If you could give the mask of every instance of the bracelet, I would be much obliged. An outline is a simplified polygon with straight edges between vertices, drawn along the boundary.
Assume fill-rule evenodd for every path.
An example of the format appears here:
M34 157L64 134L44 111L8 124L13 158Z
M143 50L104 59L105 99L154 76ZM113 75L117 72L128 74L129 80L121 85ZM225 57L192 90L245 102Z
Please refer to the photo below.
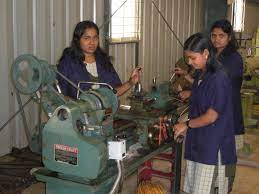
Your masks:
M186 123L186 125L190 130L191 128L189 124L190 120L187 120Z

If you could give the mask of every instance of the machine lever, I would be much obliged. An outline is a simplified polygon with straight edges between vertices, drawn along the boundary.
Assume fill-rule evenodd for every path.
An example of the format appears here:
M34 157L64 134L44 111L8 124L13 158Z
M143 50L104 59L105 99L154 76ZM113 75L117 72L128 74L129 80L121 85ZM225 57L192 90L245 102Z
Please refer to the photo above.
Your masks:
M117 90L115 89L110 85L106 83L93 82L85 81L79 81L77 87L78 88L77 93L77 99L79 99L79 94L81 93L79 93L82 89L80 87L81 84L87 84L98 85L105 86L112 90L115 95L117 92Z

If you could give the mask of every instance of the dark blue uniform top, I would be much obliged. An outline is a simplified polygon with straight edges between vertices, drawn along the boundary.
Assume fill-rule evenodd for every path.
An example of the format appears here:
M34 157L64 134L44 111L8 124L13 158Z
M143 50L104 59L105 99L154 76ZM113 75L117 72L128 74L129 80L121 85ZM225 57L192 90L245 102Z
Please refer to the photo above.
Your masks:
M210 108L214 109L218 114L218 119L212 124L208 125L204 127L188 129L187 132L185 146L185 158L188 160L211 165L216 165L218 161L218 151L221 151L222 160L222 164L232 164L236 162L235 142L234 138L233 119L231 91L231 86L230 81L226 73L221 70L218 70L214 73L207 73L202 80L198 86L198 79L195 79L192 90L192 94L190 99L189 116L190 119L196 118L202 115Z
M85 65L82 61L79 65L69 56L65 56L62 60L58 66L58 71L60 72L77 85L79 81L91 81L90 78L90 74L87 70ZM110 71L106 69L102 66L105 62L105 61L101 55L97 55L96 58L96 62L98 77L99 82L101 82L109 84L113 87L117 87L121 85L122 84L120 79L118 75L113 67ZM66 96L69 96L75 99L77 94L77 89L75 88L65 80L59 76L57 76L62 93ZM88 84L81 84L80 87L82 90L86 90L90 88L92 86Z
M233 105L234 126L235 134L237 135L244 134L244 124L242 110L241 100L241 96L240 91L243 79L243 63L242 58L240 55L237 51L232 51L229 49L227 47L219 57L219 60L223 65L229 76L231 80L232 88L232 100L234 107Z

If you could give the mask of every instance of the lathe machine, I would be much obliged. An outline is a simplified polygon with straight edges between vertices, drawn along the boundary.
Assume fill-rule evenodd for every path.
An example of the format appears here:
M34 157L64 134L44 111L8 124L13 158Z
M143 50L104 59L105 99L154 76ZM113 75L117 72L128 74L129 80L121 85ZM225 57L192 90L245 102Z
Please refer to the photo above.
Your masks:
M29 95L37 102L39 102L48 117L47 122L43 123L41 131L32 135L33 143L31 147L36 146L38 150L42 153L42 160L45 168L36 169L33 173L39 181L46 182L46 194L88 194L92 193L99 194L119 192L122 183L125 178L136 170L140 165L154 156L162 152L171 147L180 147L172 159L176 161L173 167L174 176L172 193L179 193L180 178L181 144L176 143L173 139L173 132L172 125L177 122L179 115L177 109L183 103L171 96L169 90L170 83L166 82L153 87L150 92L140 95L140 90L131 96L131 106L120 106L116 92L110 85L97 83L102 86L95 90L83 91L72 83L81 93L78 100L70 100L65 98L60 90L55 76L58 74L66 79L63 75L58 72L55 65L49 65L46 61L40 60L31 55L22 55L15 60L13 64L11 73L14 85L18 92Z

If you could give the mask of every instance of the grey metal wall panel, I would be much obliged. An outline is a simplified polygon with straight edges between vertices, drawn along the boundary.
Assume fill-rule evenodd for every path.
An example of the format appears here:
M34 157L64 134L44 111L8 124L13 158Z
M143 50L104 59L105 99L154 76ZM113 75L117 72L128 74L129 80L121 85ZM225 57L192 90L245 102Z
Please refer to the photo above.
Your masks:
M14 91L10 80L7 76L9 72L10 65L14 58L23 53L32 53L41 58L46 60L50 63L56 63L65 47L69 44L75 24L81 20L88 19L95 19L100 27L104 21L104 0L5 0L0 1L0 14L1 36L0 60L1 64L0 80L1 86L5 92L1 92L1 96L4 100L0 101L0 107L4 107L9 110L7 114L1 112L1 124L9 115L19 108L15 102L15 97L10 94ZM145 90L151 85L151 81L154 76L158 76L159 81L167 80L170 76L170 72L178 58L182 55L182 51L181 47L167 27L150 0L142 0L142 35L139 43L138 56L139 63L144 69L143 75L141 80ZM171 26L179 37L183 42L189 35L202 29L202 0L156 0L155 2ZM126 81L129 77L131 70L137 65L135 63L136 43L128 43L126 44L118 44L110 46L110 53L114 58L114 65L122 81ZM14 145L18 146L22 146L26 144L24 133L20 132L21 123L20 116L16 122L10 123L10 130L13 136ZM37 121L35 109L30 108L25 112ZM126 96L120 100L126 103Z
M36 1L36 47L36 54L37 56L50 62L51 56L50 58L51 54L50 33L50 16L49 1Z
M259 15L259 1L258 3L252 2L247 2L246 5L245 13L246 15L244 23L245 24L244 29L245 27L243 35L244 34L246 34L252 37L254 37L254 34L256 30L259 25L259 19L258 21Z
M1 109L0 114L0 126L19 108L16 101L15 92L9 74L11 64L16 57L22 54L31 53L42 59L46 60L50 63L56 63L65 47L69 45L71 40L73 31L76 23L77 23L82 19L94 19L94 13L93 8L94 0L6 0L0 0L0 25L2 26L0 30L1 35L0 46L0 84L1 88L0 99L1 97L0 105ZM0 135L0 140L1 144L0 155L10 151L12 146L21 147L26 146L27 142L23 127L23 124L20 116L19 116L9 124ZM37 123L37 106L34 104L30 104L25 110L26 114L30 119L28 123L30 129L32 127ZM101 5L103 0L97 0L98 6L96 12L99 23L102 23L103 14L102 13L103 8ZM28 96L22 96L22 100L24 103Z
M172 44L170 43L171 41L171 33L169 29L167 28L165 24L164 25L164 29L165 27L163 40L164 42L164 46L165 52L163 53L163 57L165 61L165 65L163 69L162 77L165 77L170 71L171 65L172 67L171 60L172 56L171 55L171 50ZM171 11L172 4L173 2L169 0L167 0L165 6L165 17L169 24L171 24L172 20L171 13L170 9Z
M13 19L13 43L14 51L13 56L16 57L22 54L31 53L33 53L33 29L32 25L33 21L32 18L33 14L32 7L32 0L14 0L12 1L13 5L12 15ZM15 121L15 127L17 127L17 130L13 131L12 136L13 134L14 142L14 146L19 147L23 147L27 144L27 140L25 134L22 121L21 122L21 117L17 117ZM26 114L29 118L33 118L32 115L35 115L36 109L32 106L30 105L28 109L26 109ZM29 127L33 126L35 120L33 119L28 122ZM18 105L16 101L15 100L13 112L18 109ZM23 99L26 97L22 97ZM14 102L9 102L12 103Z
M93 20L94 12L93 7L94 7L93 5L94 1L92 0L80 0L82 3L82 13L83 11L82 16L83 16L82 20Z
M54 59L50 62L56 64L59 57L61 56L62 52L62 51L66 46L65 29L66 31L65 24L66 26L65 15L65 1L63 0L56 0L52 2L54 3L49 5L53 6L53 10L54 10L52 26L54 42L53 45L54 46L52 55L53 53Z
M95 9L96 9L95 12L96 18L94 18L96 23L99 27L103 25L104 21L104 1L102 0L94 0L96 4ZM104 41L102 36L104 32L103 31L103 26L100 30L100 32L99 32L101 36L100 37L100 45L103 46L103 41Z
M14 0L13 2L15 5L15 10L12 10L15 12L14 17L14 18L16 25L16 30L14 36L16 37L15 39L17 48L17 53L14 55L18 55L30 52L32 52L32 16L31 1L27 0Z
M172 65L170 61L171 57L171 43L170 45L171 37L171 33L169 29L167 28L165 22L164 24L164 29L163 39L162 39L164 43L164 48L166 52L162 53L162 57L164 58L164 63L165 65L163 69L162 76L163 77L165 77L170 71L170 69L169 69L171 66ZM169 10L171 10L172 2L173 1L166 0L165 3L165 17L169 24L171 24L172 20L171 14ZM161 20L162 22L164 21L162 20Z
M8 75L10 60L11 59L6 56L8 56L8 52L10 52L12 47L12 40L10 36L12 29L10 24L12 23L11 11L12 9L12 2L8 0L3 0L1 5L0 8L1 17L0 18L0 26L1 24L0 32L1 36L0 43L0 81L0 87L1 91L0 94L0 98L2 103L0 103L0 126L2 126L4 122L5 121L9 118L12 107L10 105L10 101L12 101L12 96L10 95L11 91L8 79L9 79ZM0 149L0 155L2 155L6 154L10 152L12 147L12 133L11 128L14 126L9 124L4 130L0 132L0 140L1 144Z
M66 9L66 21L65 19L66 25L66 46L69 46L72 38L74 29L76 24L80 21L80 0L76 0L70 1L72 0L66 0L65 11Z
M176 39L172 34L152 3L152 1L144 0L143 19L143 24L144 26L142 39L140 43L140 60L144 67L144 75L142 79L143 84L147 89L152 83L152 77L157 76L159 81L163 81L168 80L170 76L170 72L174 66L174 64L182 55L182 47ZM158 1L154 1L161 12L182 43L184 42L186 38L192 34L201 30L202 28L202 0L181 0L167 1L162 0ZM194 9L194 3L197 4Z
M158 81L163 81L168 80L170 76L170 72L173 68L175 63L182 55L183 51L181 46L167 26L150 0L143 0L142 7L142 34L139 49L139 64L143 66L144 69L141 82L145 89L148 89L152 83L152 77L158 77ZM184 42L187 37L194 33L202 30L203 15L202 0L156 0L155 3L182 43ZM113 52L121 47L121 43L117 45L112 45L110 54L112 54L116 63L117 60L121 60L121 52ZM118 69L118 74L124 79L130 75L126 75Z
M135 66L135 55L136 43L131 43L127 44L117 44L111 45L109 50L110 52L110 56L112 57L112 61L115 69L118 73L120 77L122 82L124 82L128 80L131 72ZM125 96L120 97L120 102L123 104L127 103L127 94L123 95Z
M153 46L152 46L151 35L153 34L152 29L153 31L152 23L151 23L153 20L153 16L152 11L153 13L153 7L151 3L151 1L144 1L143 8L143 15L142 22L143 26L142 31L142 38L140 42L140 63L143 67L142 82L143 87L146 89L148 85L150 74L152 77L152 74L151 69L152 71L151 64L152 66L151 59Z

